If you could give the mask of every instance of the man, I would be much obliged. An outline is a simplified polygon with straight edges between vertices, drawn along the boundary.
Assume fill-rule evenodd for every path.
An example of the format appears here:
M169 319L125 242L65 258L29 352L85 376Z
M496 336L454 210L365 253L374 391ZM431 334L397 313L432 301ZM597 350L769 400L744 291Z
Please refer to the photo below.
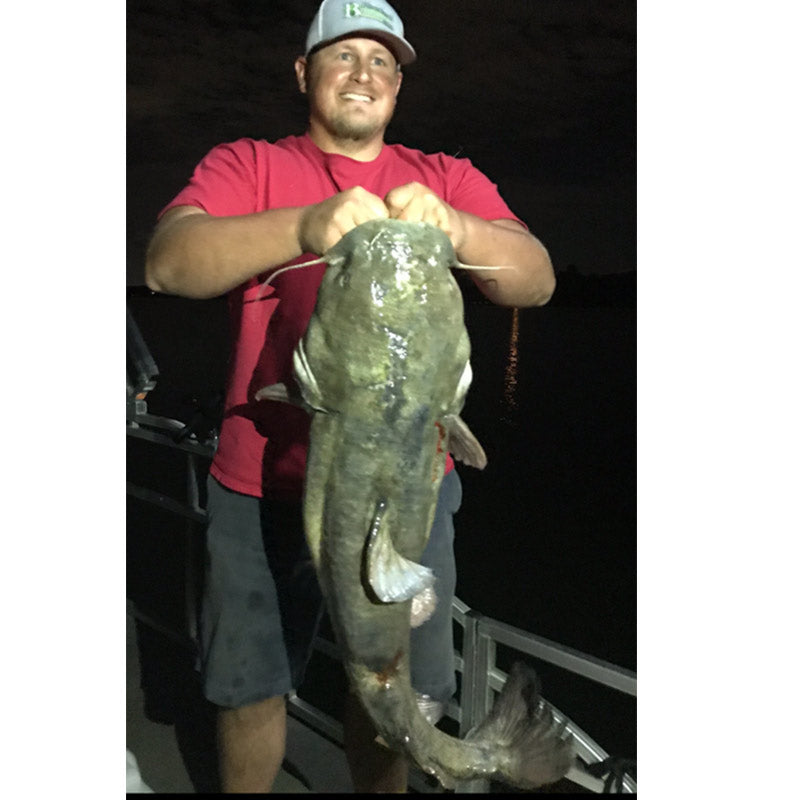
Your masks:
M269 792L284 755L286 722L285 695L301 681L319 615L319 592L303 539L299 511L309 423L303 411L275 403L254 401L254 393L263 386L291 380L291 355L310 318L324 265L289 271L275 278L271 292L262 292L259 283L277 267L323 254L356 225L379 217L428 222L447 232L462 263L512 266L503 271L470 272L482 292L495 303L518 307L545 304L556 283L547 252L507 207L492 184L467 161L384 144L384 133L392 116L403 77L400 67L416 59L397 13L383 0L360 3L324 0L309 29L305 54L294 62L299 89L309 100L309 125L305 136L290 136L273 143L246 139L214 148L198 166L190 183L162 212L147 253L146 280L151 289L200 299L229 293L235 345L219 445L209 477L209 560L201 626L202 666L206 696L219 706L219 750L223 790L233 792ZM455 691L450 607L455 585L451 519L460 502L460 484L449 457L430 541L421 561L436 573L439 604L432 618L412 633L412 682L431 704L444 704ZM345 746L356 791L405 791L407 774L405 760L375 743L375 732L354 697L347 698L345 713Z

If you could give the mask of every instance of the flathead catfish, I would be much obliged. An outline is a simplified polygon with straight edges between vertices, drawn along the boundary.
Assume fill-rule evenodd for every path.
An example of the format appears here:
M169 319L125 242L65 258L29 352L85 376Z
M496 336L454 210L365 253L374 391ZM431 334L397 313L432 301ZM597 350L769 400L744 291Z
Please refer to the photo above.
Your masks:
M418 563L431 529L447 451L478 467L485 465L484 453L459 417L471 379L469 339L464 324L461 292L449 269L458 263L448 236L429 224L376 219L356 227L325 254L326 269L307 331L294 352L294 369L304 405L312 414L303 507L306 534L349 680L383 739L449 787L458 779L494 776L518 787L531 788L560 779L572 765L572 745L539 697L536 676L526 667L515 668L488 719L461 741L432 726L419 710L409 673L410 601L434 583L433 573Z

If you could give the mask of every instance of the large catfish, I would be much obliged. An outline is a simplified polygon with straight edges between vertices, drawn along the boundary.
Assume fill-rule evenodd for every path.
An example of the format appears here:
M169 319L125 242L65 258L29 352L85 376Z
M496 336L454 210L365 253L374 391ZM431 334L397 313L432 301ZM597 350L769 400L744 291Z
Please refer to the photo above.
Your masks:
M377 220L357 226L324 256L328 264L309 326L294 355L294 369L304 405L313 414L304 493L304 525L349 680L386 744L410 756L422 769L450 787L458 779L493 776L518 787L531 788L560 779L572 765L572 745L539 697L535 674L524 666L515 668L488 718L462 741L435 728L420 710L409 677L409 640L411 599L432 586L434 575L418 563L429 536L448 449L472 465L483 466L485 455L459 416L471 380L470 345L464 324L461 292L449 269L458 264L449 238L439 229L423 223Z

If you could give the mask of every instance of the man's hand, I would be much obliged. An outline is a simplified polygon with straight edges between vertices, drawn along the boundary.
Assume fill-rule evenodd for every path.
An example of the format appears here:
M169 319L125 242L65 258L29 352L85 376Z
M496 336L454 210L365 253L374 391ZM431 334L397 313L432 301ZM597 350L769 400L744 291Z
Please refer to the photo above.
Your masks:
M301 216L298 227L298 241L302 251L321 255L336 244L342 237L358 225L374 219L389 217L387 206L381 198L358 186L339 193L319 203L307 207Z
M450 238L456 253L463 246L465 237L465 227L458 212L427 187L417 182L414 182L393 188L386 196L384 201L390 216L397 219L414 222L426 222L442 229Z

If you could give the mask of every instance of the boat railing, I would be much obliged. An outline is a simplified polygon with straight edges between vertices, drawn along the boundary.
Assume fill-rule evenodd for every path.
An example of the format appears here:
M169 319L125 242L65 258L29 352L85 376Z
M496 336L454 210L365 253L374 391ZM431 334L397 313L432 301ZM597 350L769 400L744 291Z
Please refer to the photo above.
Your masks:
M496 663L496 646L501 645L513 653L527 655L632 697L636 697L636 674L629 670L483 615L455 597L452 609L453 620L461 629L461 650L456 652L456 668L460 675L460 698L451 700L444 712L457 726L461 738L482 721L493 705L495 694L502 689L508 675ZM206 519L200 488L216 446L214 438L201 441L193 434L185 436L185 424L179 421L147 413L145 404L128 403L126 436L186 453L186 495L179 499L128 481L126 494L202 526ZM596 769L614 761L605 750L561 711L548 703L557 722L563 724L574 740L578 761L565 778L593 792L637 793L636 780L630 772L618 770L601 781ZM132 612L139 620L174 639L193 645L196 637L197 578L187 558L186 579L186 624L183 632L133 607ZM306 700L293 694L289 699L288 712L303 724L341 747L343 740L341 723ZM420 771L414 769L408 781L414 790L426 792L435 791L433 782ZM319 635L314 644L315 651L340 661L335 643ZM461 781L455 789L460 792L484 793L491 785L485 780ZM187 527L187 536L196 535Z

